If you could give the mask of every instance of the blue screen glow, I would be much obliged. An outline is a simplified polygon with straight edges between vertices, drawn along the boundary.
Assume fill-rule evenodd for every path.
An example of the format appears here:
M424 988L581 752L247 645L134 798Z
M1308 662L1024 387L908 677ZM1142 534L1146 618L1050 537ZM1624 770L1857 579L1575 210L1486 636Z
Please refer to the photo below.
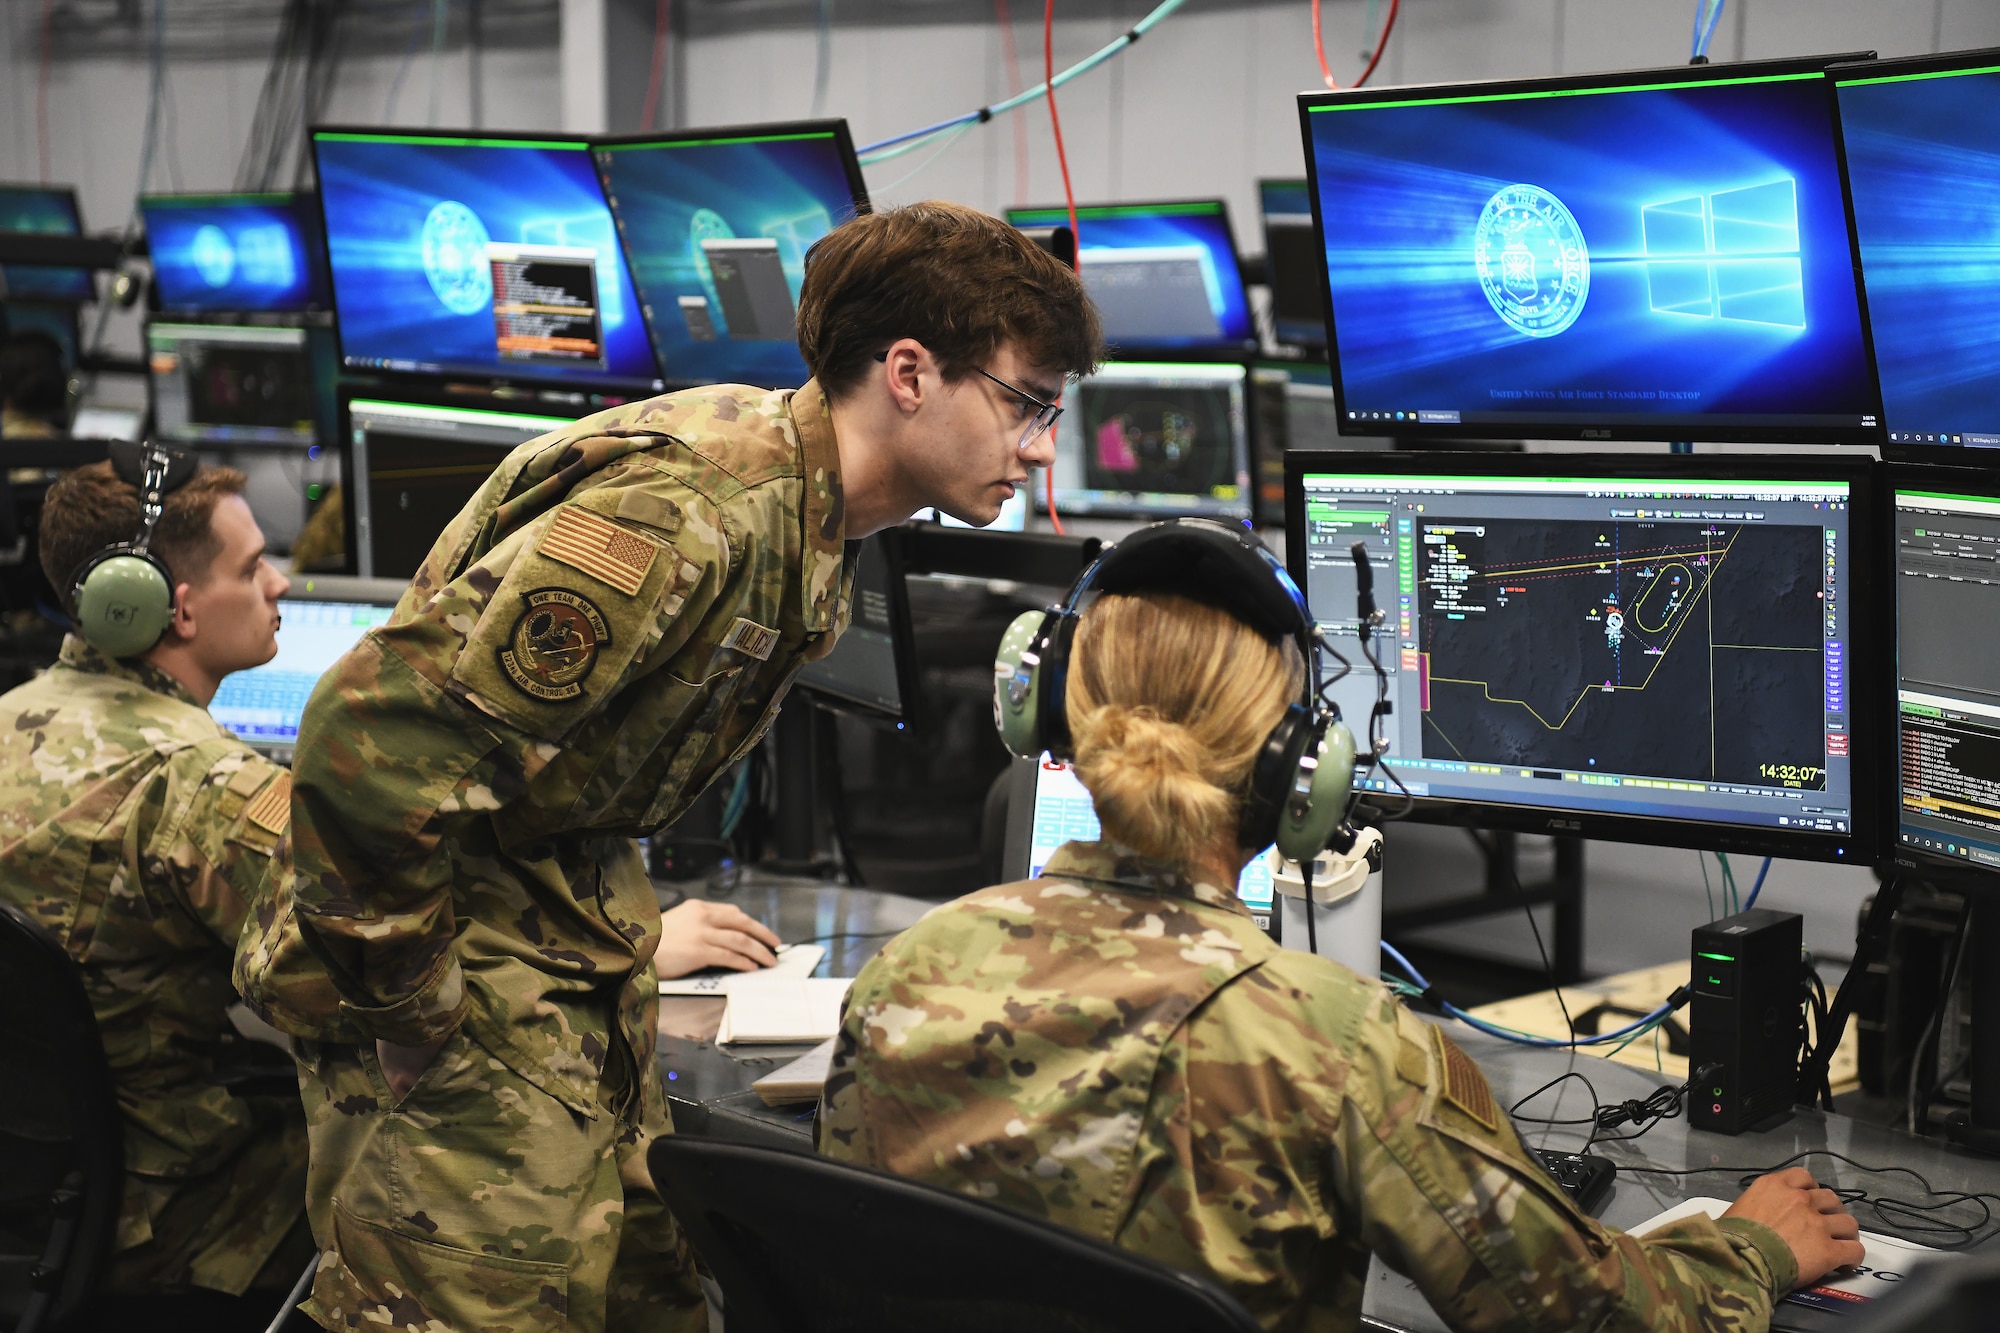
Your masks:
M1255 347L1255 337L1226 208L1220 201L1078 207L1076 215L1081 273L1104 321L1104 334L1114 351ZM1021 227L1069 226L1065 208L1008 209L1007 221Z
M1993 313L2000 302L2000 68L1940 75L1843 81L1837 90L1854 214L1883 398L1884 422L1891 442L2000 446L2000 328Z
M317 203L310 197L285 194L146 196L141 201L156 286L164 308L194 312L235 311L295 312L324 308L329 304L323 272L324 263Z
M66 235L81 234L81 222L74 194L70 188L0 184L0 230ZM10 265L0 270L5 297L80 302L94 299L94 288L89 271L36 265Z
M851 185L845 141L830 128L810 131L600 146L596 153L606 196L610 198L667 379L677 384L744 383L769 388L798 387L809 374L797 347L793 318L803 277L805 252L817 239L867 205Z
M1259 184L1261 209L1266 219L1276 216L1310 218L1310 183L1303 179L1261 180Z
M332 279L344 360L352 368L561 381L582 386L653 385L659 376L639 306L585 143L468 139L323 131L314 136Z
M1381 431L1385 419L1401 434L1487 423L1524 430L1542 422L1570 432L1602 425L1653 438L1716 438L1747 431L1862 430L1875 425L1876 405L1849 245L1830 104L1820 74L1541 93L1440 92L1434 100L1319 104L1306 117L1330 279L1343 431Z

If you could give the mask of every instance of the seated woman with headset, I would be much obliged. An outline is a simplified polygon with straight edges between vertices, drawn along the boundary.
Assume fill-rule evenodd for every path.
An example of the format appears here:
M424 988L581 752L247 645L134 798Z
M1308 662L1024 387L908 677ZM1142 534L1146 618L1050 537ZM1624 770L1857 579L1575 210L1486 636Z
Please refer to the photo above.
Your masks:
M1297 588L1253 538L1217 524L1184 520L1140 530L1087 570L1063 607L1010 629L997 665L996 719L1015 754L1070 756L1098 811L1105 840L1061 847L1035 880L982 890L933 911L871 961L854 983L821 1108L819 1150L1007 1205L1216 1279L1269 1328L1355 1328L1370 1254L1413 1279L1456 1329L1764 1329L1778 1296L1862 1255L1854 1219L1800 1167L1756 1180L1722 1219L1688 1218L1635 1239L1583 1215L1529 1153L1477 1067L1440 1029L1408 1012L1378 980L1272 942L1252 921L1233 888L1250 855L1272 842L1297 859L1329 844L1347 807L1352 738L1318 707L1310 622Z

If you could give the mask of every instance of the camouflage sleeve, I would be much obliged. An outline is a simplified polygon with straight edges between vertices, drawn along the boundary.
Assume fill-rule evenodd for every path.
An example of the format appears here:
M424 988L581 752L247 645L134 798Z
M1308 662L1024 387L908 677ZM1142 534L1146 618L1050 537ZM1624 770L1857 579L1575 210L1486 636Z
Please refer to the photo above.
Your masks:
M307 944L299 919L291 862L287 847L282 842L266 868L266 878L239 938L234 960L233 982L244 1003L267 1022L292 1036L353 1044L364 1036L342 1013L341 997L325 965Z
M143 834L148 878L169 886L178 906L201 922L219 940L233 950L259 893L271 855L290 820L290 775L285 769L238 745L215 754L216 747L205 743L170 761L161 817Z
M1602 1227L1580 1212L1533 1159L1475 1063L1444 1034L1385 995L1353 1023L1353 1063L1339 1124L1334 1191L1360 1219L1367 1245L1390 1266L1412 1278L1453 1329L1578 1329L1659 1333L1761 1333L1768 1325L1775 1299L1796 1283L1796 1263L1781 1237L1762 1225L1738 1219L1689 1219L1638 1238Z

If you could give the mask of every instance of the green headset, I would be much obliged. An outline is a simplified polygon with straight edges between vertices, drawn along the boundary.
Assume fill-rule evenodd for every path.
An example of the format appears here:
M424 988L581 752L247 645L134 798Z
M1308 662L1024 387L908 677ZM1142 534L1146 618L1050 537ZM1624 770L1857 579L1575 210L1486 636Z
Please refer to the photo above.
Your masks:
M79 633L95 648L112 658L128 658L144 653L157 643L175 616L175 580L167 564L149 548L167 496L194 476L199 464L191 454L153 444L112 443L111 460L115 474L139 490L142 526L134 539L104 548L85 560L71 576L68 601Z
M1271 641L1294 640L1307 664L1300 694L1267 736L1254 766L1239 829L1240 845L1257 850L1274 843L1286 858L1308 864L1322 849L1351 847L1354 834L1345 827L1355 756L1355 739L1334 708L1322 702L1319 635L1296 583L1265 547L1246 531L1208 520L1178 519L1141 528L1106 550L1076 580L1061 605L1017 616L1002 638L995 662L995 722L1007 750L1020 757L1073 759L1066 713L1066 675L1071 647L1085 599L1093 594L1167 589L1228 611Z

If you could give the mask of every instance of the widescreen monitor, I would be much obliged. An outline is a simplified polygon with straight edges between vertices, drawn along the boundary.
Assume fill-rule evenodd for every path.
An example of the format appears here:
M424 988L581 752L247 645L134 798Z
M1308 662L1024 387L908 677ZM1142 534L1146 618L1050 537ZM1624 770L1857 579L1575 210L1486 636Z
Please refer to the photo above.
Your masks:
M803 666L795 684L826 700L833 707L892 723L897 731L911 730L917 719L917 675L914 632L907 590L902 529L891 527L864 540L855 574L851 621L830 654Z
M354 534L355 572L365 577L406 579L413 576L440 534L516 446L571 423L564 418L363 397L346 402L342 413L347 441L344 488Z
M645 392L662 386L635 292L587 144L583 141L320 129L312 133L344 364L351 370L492 380L552 382L580 389Z
M313 196L287 193L144 195L140 201L156 288L162 309L184 313L247 312L300 313L330 308L319 207Z
M1327 342L1321 270L1322 262L1312 217L1310 183L1304 179L1267 179L1258 181L1265 243L1267 274L1272 301L1273 329L1279 343L1300 347L1323 349Z
M295 584L294 594L279 601L281 619L277 655L267 664L225 676L208 710L217 722L260 751L288 760L296 743L303 707L319 680L371 628L387 623L395 601L380 590L337 594L324 590L310 592ZM331 584L334 580L312 580L316 584Z
M1136 517L1204 516L1228 519L1251 518L1252 500L1248 429L1248 371L1242 363L1110 362L1076 384L1066 396L1067 411L1057 424L1054 481L1058 512L1085 515ZM1046 510L1045 493L1037 489L1034 501Z
M66 186L43 186L23 184L0 184L0 230L60 235L79 235L83 229L74 189ZM0 267L0 300L35 300L77 303L94 300L95 290L90 271L41 265L11 265Z
M1905 864L1949 864L1989 873L2000 870L2000 678L1993 665L2000 657L2000 485L1987 470L1899 467L1893 470L1899 806L1894 855Z
M1895 452L2000 446L2000 330L1993 313L2000 308L2000 119L2000 49L1935 58L1838 67L1834 73L1855 228L1882 395L1883 423Z
M1076 209L1078 256L1082 279L1102 317L1104 334L1115 355L1172 350L1253 351L1257 344L1226 206L1221 200L1087 206ZM1070 215L1064 207L1008 209L1006 220L1019 227L1069 227Z
M1425 437L1778 441L1878 444L1881 414L1850 239L1825 61L1791 61L1452 86L1300 95L1343 433Z
M797 387L810 375L796 344L795 319L806 251L832 228L870 207L846 122L831 120L727 129L701 129L596 143L596 161L667 379L675 385L741 383L770 388Z
M324 331L292 326L159 322L148 324L146 333L155 430L163 440L192 444L312 444L322 436L321 421L335 375Z
M1373 645L1387 674L1386 760L1423 816L1483 826L1861 863L1877 850L1879 721L1873 708L1885 631L1869 461L1828 458L1395 455L1294 454L1287 457L1288 561L1331 645L1356 666L1333 690L1346 719L1364 732L1378 684L1357 643L1355 541L1365 545L1384 622ZM1381 772L1364 775L1369 798L1398 804L1401 791Z

